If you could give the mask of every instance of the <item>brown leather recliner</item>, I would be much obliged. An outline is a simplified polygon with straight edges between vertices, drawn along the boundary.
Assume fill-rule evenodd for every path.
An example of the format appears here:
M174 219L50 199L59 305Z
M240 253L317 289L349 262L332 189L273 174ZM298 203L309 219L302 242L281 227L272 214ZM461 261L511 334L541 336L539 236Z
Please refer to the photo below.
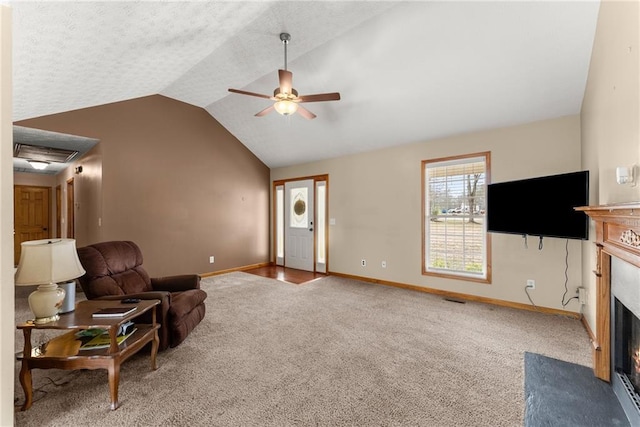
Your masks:
M159 331L159 351L179 345L204 317L206 292L200 289L200 276L195 274L173 276L158 278L150 278L143 266L143 258L140 248L132 241L111 241L98 243L79 248L77 250L80 261L87 273L78 279L87 299L105 298L110 299L136 298L145 299L158 299L162 302L157 308L157 320L161 327ZM150 322L150 314L148 320L141 317L143 322Z

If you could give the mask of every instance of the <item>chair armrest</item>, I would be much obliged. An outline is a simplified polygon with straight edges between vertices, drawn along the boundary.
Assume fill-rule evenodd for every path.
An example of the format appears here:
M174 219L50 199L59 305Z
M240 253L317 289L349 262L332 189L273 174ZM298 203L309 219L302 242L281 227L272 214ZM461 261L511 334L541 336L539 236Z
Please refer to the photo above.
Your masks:
M143 292L120 295L115 295L103 296L95 299L102 300L119 300L131 298L138 298L144 300L157 299L162 301L168 297L170 302L171 295L169 292L161 291L157 291L152 291Z
M143 292L114 296L105 296L97 298L99 300L120 300L130 298L138 298L142 300L147 300L156 299L160 301L160 305L158 311L158 318L161 322L164 317L164 313L167 313L172 301L172 297L170 292L162 291L146 291L148 292Z
M184 275L172 276L157 278L151 278L151 285L154 290L159 291L179 292L192 289L200 289L200 276L193 274L191 275Z
M149 291L145 292L133 293L130 294L114 296L104 296L95 299L100 300L120 300L130 298L138 298L142 300L149 300L156 299L160 301L160 304L156 312L157 316L157 321L161 324L165 324L165 317L166 317L172 302L172 296L170 292L162 291Z

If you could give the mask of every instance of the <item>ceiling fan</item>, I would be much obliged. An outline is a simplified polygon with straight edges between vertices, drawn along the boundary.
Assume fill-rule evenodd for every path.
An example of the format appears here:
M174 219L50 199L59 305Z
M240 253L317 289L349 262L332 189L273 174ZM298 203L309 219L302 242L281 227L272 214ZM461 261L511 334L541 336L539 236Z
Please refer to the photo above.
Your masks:
M280 33L280 39L284 45L284 69L278 69L279 83L279 87L274 90L273 96L266 95L235 89L227 89L231 92L273 100L274 104L255 114L256 117L261 117L269 113L274 110L280 114L287 116L293 114L297 111L300 115L307 119L313 119L317 116L299 104L301 103L312 102L331 101L340 100L340 94L336 92L328 93L299 96L297 91L292 86L292 73L287 70L287 46L292 37L287 33Z

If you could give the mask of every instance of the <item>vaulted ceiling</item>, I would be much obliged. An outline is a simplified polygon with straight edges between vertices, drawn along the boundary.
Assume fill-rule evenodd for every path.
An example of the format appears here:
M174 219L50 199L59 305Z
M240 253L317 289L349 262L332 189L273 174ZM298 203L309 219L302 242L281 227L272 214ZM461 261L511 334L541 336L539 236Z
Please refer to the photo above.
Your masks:
M504 1L225 1L149 2L145 1L53 2L3 1L13 7L14 47L14 121L156 94L160 94L204 108L269 167L284 166L458 134L580 113L599 9L599 1ZM284 66L284 49L278 35L286 31L293 37L288 46L288 68L293 74L293 85L300 94L340 92L342 100L303 104L318 117L309 121L298 115L284 117L274 112L261 118L253 115L271 104L269 100L229 93L228 87L271 95L278 84L277 70Z

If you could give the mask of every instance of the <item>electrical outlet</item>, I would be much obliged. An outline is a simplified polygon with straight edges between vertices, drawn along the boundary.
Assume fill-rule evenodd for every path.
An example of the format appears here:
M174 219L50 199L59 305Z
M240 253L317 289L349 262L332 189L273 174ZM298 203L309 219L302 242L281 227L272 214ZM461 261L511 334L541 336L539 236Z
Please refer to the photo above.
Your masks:
M366 267L366 260L364 259L361 260L361 265L362 267Z
M526 283L526 287L530 289L535 289L535 280L531 279L528 279Z
M584 287L578 287L577 290L579 302L581 305L585 305L587 303L587 299L586 290Z
M382 268L386 268L387 266L387 265L386 261L382 261L381 264Z
M209 263L213 264L215 260L214 256L210 256L209 259Z

